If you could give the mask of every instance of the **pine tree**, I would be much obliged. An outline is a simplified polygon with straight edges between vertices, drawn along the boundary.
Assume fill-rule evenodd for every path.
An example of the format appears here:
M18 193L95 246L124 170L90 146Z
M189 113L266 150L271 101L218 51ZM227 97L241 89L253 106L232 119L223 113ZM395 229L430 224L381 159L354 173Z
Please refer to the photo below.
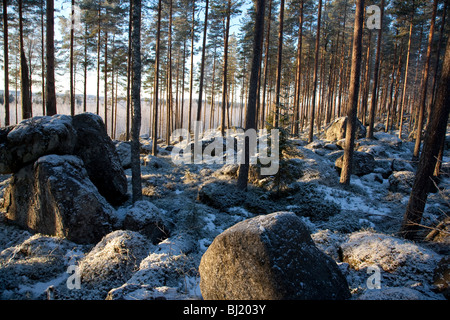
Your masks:
M414 239L419 231L422 218L428 195L430 184L432 181L432 177L440 147L445 138L447 123L449 117L450 107L450 40L447 43L442 71L437 94L436 101L430 122L424 141L423 147L411 193L404 216L401 231L404 237L408 239Z
M356 116L359 96L358 95L360 84L361 57L363 24L364 6L364 0L357 0L356 6L354 30L352 60L348 107L347 108L347 122L345 144L343 161L343 165L340 178L340 183L344 185L349 185L352 172L352 167L356 126Z

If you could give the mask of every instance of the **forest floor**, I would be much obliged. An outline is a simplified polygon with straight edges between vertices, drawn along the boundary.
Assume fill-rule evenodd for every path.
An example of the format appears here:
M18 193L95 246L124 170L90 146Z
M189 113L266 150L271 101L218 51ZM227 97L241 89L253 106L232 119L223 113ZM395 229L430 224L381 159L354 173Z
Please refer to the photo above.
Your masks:
M450 254L449 237L439 242L410 242L397 236L411 189L411 177L407 175L396 175L396 172L415 172L415 165L411 161L414 143L398 139L396 131L389 133L379 132L375 134L376 140L359 139L358 151L371 153L375 158L376 166L372 173L362 176L352 176L351 187L340 186L335 161L342 152L336 143L318 139L308 145L302 139L290 140L299 153L288 160L291 176L283 192L270 191L270 181L254 179L245 195L236 191L237 165L201 164L174 165L169 152L161 144L158 158L143 154L142 176L144 200L133 204L129 201L116 209L117 217L129 212L138 215L152 214L160 219L170 232L169 237L156 245L146 241L137 233L115 231L96 245L79 245L63 239L31 233L9 224L0 216L0 299L45 299L51 293L48 289L51 285L56 299L152 299L162 297L168 299L201 299L198 268L202 256L217 235L240 221L262 214L280 211L292 211L302 218L307 225L318 248L334 259L347 279L353 299L401 299L436 300L445 299L434 283L435 270L441 260ZM439 191L429 195L423 222L425 228L433 228L449 214L449 173L450 155L446 149L443 166L444 174L439 186ZM78 287L70 286L72 265L78 265L84 272ZM375 264L380 276L377 289L369 285ZM0 176L1 198L10 176ZM131 193L131 169L126 169L126 173Z

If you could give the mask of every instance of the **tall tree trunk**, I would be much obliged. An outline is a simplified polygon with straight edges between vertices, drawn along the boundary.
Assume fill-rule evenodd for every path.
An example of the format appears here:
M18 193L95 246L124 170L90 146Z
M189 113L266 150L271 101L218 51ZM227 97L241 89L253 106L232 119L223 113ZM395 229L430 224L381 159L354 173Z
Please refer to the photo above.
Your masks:
M97 87L96 108L96 114L99 115L100 111L100 61L101 41L101 9L100 4L98 10L97 15L98 19L97 30Z
M308 139L309 143L313 142L314 126L315 106L316 102L317 88L317 78L319 57L320 31L321 24L322 4L322 0L319 0L319 8L318 15L317 30L315 48L315 59L313 79L313 92L311 109L310 116L310 125Z
M340 179L340 184L349 185L352 172L352 168L356 123L356 117L358 102L358 95L360 83L361 58L363 23L364 7L364 0L357 0L356 6L355 19L353 42L352 62L348 104L347 111L347 122L343 164Z
M375 115L375 111L377 104L378 88L379 72L380 66L382 35L382 31L384 12L385 0L381 0L381 9L380 24L380 28L378 32L377 46L377 50L374 69L374 79L371 104L369 110L369 123L367 133L367 138L373 139L374 127Z
M157 24L156 47L155 67L154 80L154 84L153 88L154 92L153 111L153 117L152 130L153 128L152 137L153 141L152 148L152 153L155 157L158 152L157 148L158 130L158 107L159 100L158 102L159 86L159 74L160 52L160 45L161 23L162 0L159 0L158 3Z
M75 10L75 1L71 0L71 17L70 38L70 56L69 60L70 70L70 105L71 115L74 116L75 114L75 102L74 81L74 38L75 16L74 18Z
M8 42L8 20L7 5L7 1L3 0L3 14L4 48L4 97L5 119L5 126L10 126L10 118L9 95L9 75Z
M189 93L189 97L188 118L188 131L191 132L191 126L192 126L191 122L192 114L193 92L193 84L194 62L193 63L194 56L194 49L195 27L195 1L192 1L193 8L192 11L192 17L191 38L191 50L190 71L190 76Z
M204 78L204 70L206 55L206 44L207 32L208 18L209 0L206 0L205 9L204 29L203 38L202 50L201 63L200 77L199 90L199 96L198 103L196 120L200 122L202 103L203 84Z
M88 60L88 54L87 50L88 46L87 47L88 31L88 25L89 24L85 23L84 46L84 75L83 94L83 112L87 112L87 78Z
M268 15L267 19L268 19L267 33L266 37L265 48L264 74L263 89L262 106L261 119L261 125L263 126L265 125L266 93L267 84L268 72L269 51L270 43L270 34L271 20L272 4L272 0L269 0ZM269 107L270 109L270 104Z
M141 124L141 105L140 101L141 81L141 51L140 37L141 13L141 0L132 0L132 34L133 76L132 90L133 108L132 122L131 153L132 188L132 199L133 203L142 199L141 171L140 166L140 144L139 139Z
M19 42L20 56L21 92L22 114L22 119L27 119L32 117L31 104L30 90L29 73L28 67L24 50L23 31L23 19L22 15L23 9L23 0L18 0L19 20Z
M222 108L221 131L221 135L225 137L225 112L228 106L227 99L227 84L228 78L227 80L228 60L228 42L230 25L231 7L231 0L228 0L228 3L226 13L226 23L224 41L224 53L223 72L222 95Z
M281 90L282 62L282 58L283 38L284 16L285 1L281 0L280 5L279 25L278 36L278 40L277 63L276 83L275 100L275 112L273 121L273 125L275 128L279 126L280 100Z
M253 44L253 53L250 80L248 101L246 113L246 120L245 128L246 130L255 129L256 109L257 100L258 80L259 71L261 63L261 54L264 29L265 0L256 0L256 17ZM249 166L249 158L250 150L248 141L246 141L244 154L245 156L245 160L243 164L240 164L237 185L238 189L243 190L247 189Z
M46 108L45 85L45 36L44 15L45 1L41 0L41 79L42 101L42 115L45 115ZM7 43L7 38L5 38L5 43Z
M168 34L168 52L167 75L167 88L166 111L166 144L170 146L171 122L171 118L173 117L172 110L173 99L172 88L172 23L173 5L173 1L169 0L169 24L168 29L169 27Z
M127 142L130 138L130 125L131 101L131 96L130 92L131 88L132 58L132 27L133 19L132 21L133 13L133 1L130 1L129 16L129 27L128 38L127 61L127 69L126 102L126 128L125 137Z
M436 161L442 141L445 137L446 132L446 128L450 110L450 40L447 43L443 67L437 95L436 102L424 142L423 147L411 193L403 220L401 232L406 239L414 239L417 234L424 210L433 173L436 165Z
M426 59L423 76L423 80L422 84L420 101L419 108L418 122L416 134L416 138L414 150L413 155L413 160L417 160L419 158L420 148L424 118L424 114L426 105L426 101L428 84L429 72L429 68L431 56L432 43L434 32L435 26L435 22L437 7L438 0L434 0L433 5L432 17L431 19L427 50Z
M46 113L49 117L57 113L56 99L55 84L55 69L54 46L54 0L47 0L46 17L46 24L47 22L46 31Z
M104 121L106 129L107 132L108 130L108 93L107 95L108 89L108 32L109 31L105 30L105 35L104 62Z
M403 120L404 110L406 106L406 94L407 90L408 74L410 57L411 47L412 36L413 24L413 20L414 16L412 15L410 23L408 46L407 58L406 63L404 81L404 85L402 94L402 98L400 107L399 116L399 129L398 138L400 139L402 138L402 134Z

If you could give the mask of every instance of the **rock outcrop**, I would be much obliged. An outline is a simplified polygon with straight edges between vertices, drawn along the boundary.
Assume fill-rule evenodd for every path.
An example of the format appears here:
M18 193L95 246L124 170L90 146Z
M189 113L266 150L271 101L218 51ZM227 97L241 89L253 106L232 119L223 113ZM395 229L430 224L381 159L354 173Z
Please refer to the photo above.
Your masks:
M234 300L247 299L263 300L304 299L348 299L350 295L347 283L335 262L316 247L305 225L295 214L288 212L279 212L260 216L238 223L217 236L203 256L199 268L201 280L200 287L204 299Z
M112 231L112 227L115 222L114 210L108 202L98 193L97 189L90 180L84 167L82 159L69 155L48 155L40 158L33 164L26 166L13 175L11 182L5 193L6 218L18 225L36 232L54 236L63 237L78 243L91 243L99 241L104 235Z

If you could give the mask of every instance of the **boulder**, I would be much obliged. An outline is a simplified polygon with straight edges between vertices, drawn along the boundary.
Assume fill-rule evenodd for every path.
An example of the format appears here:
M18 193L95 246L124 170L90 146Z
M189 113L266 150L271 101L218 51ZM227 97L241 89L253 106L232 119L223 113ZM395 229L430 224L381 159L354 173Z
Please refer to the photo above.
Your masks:
M128 207L117 210L120 223L122 229L136 231L145 236L155 245L160 242L169 237L169 229L167 225L163 220L163 214L154 204L149 201L141 200Z
M26 165L32 163L40 157L49 154L72 154L76 141L76 133L72 125L72 117L64 115L56 115L51 117L50 116L36 117L24 120L18 124L0 129L0 173L4 174L16 172Z
M337 140L344 139L346 135L347 121L347 117L340 117L335 120L325 128L325 134L326 140L333 141ZM365 137L367 131L364 125L357 118L356 125L356 137L357 139Z
M40 233L62 237L77 243L93 243L98 241L106 234L112 231L112 227L115 222L114 210L100 194L97 189L89 179L82 160L77 157L69 155L48 155L40 158L33 164L26 166L13 175L10 184L5 192L5 200L6 218L20 226Z
M81 283L89 288L94 288L97 290L103 289L105 296L109 290L126 282L139 267L140 262L146 257L150 249L144 236L136 232L125 230L117 230L107 235L81 260L79 264L81 279Z
M105 126L100 116L89 113L83 113L73 117L73 125L77 133L78 138L74 150L74 154L83 160L85 167L90 179L97 188L100 194L109 202L114 205L121 205L127 198L127 180L119 157L112 141L107 134Z
M352 174L359 175L357 176L362 176L373 172L376 166L375 158L371 154L362 152L353 152L353 159ZM343 160L344 154L336 160L335 165L338 169L342 169L343 164Z
M397 192L409 194L411 191L412 186L414 182L415 176L414 172L408 171L396 171L391 174L388 179L389 181L389 190L393 192Z
M115 146L117 154L118 154L121 164L124 169L127 169L131 167L131 142L127 141L114 141Z
M200 287L203 298L208 299L238 300L243 299L268 300L291 299L348 299L350 294L347 282L335 262L316 247L304 223L295 214L288 212L278 212L267 215L259 216L239 223L226 230L216 238L202 257L199 268L200 276Z
M434 272L433 279L433 283L436 292L441 293L448 299L450 298L450 256L446 256L440 260Z

